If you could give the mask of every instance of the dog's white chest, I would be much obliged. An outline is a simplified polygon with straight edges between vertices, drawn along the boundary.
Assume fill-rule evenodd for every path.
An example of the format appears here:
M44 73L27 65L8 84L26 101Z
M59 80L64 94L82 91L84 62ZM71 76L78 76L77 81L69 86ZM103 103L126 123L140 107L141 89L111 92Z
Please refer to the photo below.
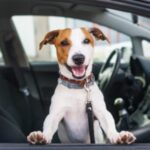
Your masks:
M86 110L87 94L85 90L83 89L81 90L69 90L69 93L68 91L66 96L66 94L63 95L65 96L61 97L65 104L65 106L66 112L62 124L63 122L63 126L68 137L71 142L83 142L81 143L88 141L89 136L88 123L87 115ZM66 89L65 87L63 91L65 93Z
M68 108L67 112L64 118L64 124L66 128L68 135L71 140L81 142L85 142L86 138L88 135L88 123L86 111L86 104L82 102L75 102L73 106L72 104L72 107Z

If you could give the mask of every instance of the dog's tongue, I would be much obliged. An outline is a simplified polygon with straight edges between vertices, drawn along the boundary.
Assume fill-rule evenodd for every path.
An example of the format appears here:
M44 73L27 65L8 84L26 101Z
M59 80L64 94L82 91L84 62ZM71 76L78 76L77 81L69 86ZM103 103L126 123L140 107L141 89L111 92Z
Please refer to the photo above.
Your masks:
M86 71L85 66L80 66L82 67L72 67L72 72L74 76L79 77L83 76L85 73L85 69Z

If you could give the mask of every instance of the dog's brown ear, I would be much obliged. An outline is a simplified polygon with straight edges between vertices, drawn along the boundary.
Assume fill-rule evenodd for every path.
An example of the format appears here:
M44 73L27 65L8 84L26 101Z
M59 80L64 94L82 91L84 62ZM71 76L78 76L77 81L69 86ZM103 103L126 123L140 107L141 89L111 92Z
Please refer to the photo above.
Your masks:
M94 28L90 28L89 31L97 40L107 40L108 43L110 43L109 39L108 39L106 35L105 37L105 35L99 28L93 27Z
M56 30L49 32L45 35L44 39L40 42L39 47L40 51L42 49L43 45L46 45L47 43L52 44L54 44L54 41L57 36L58 36L59 32L59 30Z

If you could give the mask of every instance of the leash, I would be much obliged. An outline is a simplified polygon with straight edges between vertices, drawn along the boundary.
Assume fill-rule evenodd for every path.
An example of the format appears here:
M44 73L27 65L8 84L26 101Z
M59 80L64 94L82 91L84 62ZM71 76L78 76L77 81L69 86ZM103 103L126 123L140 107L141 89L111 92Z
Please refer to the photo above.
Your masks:
M91 143L95 143L94 130L94 118L92 105L90 96L91 88L90 90L88 82L90 81L86 80L86 85L85 83L84 87L87 93L87 99L86 110L88 117L88 123L89 127L90 139Z

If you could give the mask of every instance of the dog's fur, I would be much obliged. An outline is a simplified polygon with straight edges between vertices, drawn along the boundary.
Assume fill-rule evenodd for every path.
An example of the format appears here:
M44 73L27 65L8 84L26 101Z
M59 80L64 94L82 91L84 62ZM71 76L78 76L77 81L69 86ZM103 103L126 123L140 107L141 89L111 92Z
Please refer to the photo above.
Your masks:
M33 144L40 143L51 143L54 133L58 130L59 137L62 143L90 143L90 138L89 134L88 121L86 111L87 94L84 88L80 89L71 89L59 83L56 88L53 96L51 102L50 110L44 122L43 132L39 131L31 132L27 138L28 141ZM59 68L60 74L61 74L69 79L77 80L79 81L87 78L91 73L92 69L94 49L94 45L96 40L108 40L101 30L97 28L93 28L89 29L85 28L69 29L68 28L63 30L55 30L46 34L45 38L43 40L40 44L40 49L46 44L54 44L56 48ZM93 108L93 112L97 119L98 119L98 123L95 122L94 125L96 127L95 136L97 143L102 143L102 134L101 127L105 133L108 140L112 143L125 143L129 144L135 141L135 136L131 132L123 131L119 133L116 129L114 120L111 114L107 109L105 104L103 95L96 84L96 83L90 86L90 95ZM75 54L80 54L84 55L85 59L80 69L78 71L77 66L72 59ZM88 41L83 41L88 38ZM69 70L67 66L71 67Z

